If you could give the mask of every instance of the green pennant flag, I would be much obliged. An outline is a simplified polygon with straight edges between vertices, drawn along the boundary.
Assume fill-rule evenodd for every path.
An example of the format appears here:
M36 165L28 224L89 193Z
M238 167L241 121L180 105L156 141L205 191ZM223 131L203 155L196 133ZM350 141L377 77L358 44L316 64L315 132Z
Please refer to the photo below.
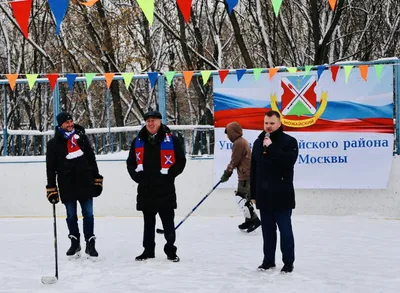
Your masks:
M165 75L169 86L171 86L172 81L175 75L175 71L167 71L169 72L165 72Z
M287 70L289 73L296 73L297 71L297 67L288 67Z
M90 86L94 77L96 76L96 73L85 73L86 83L86 88L88 89Z
M377 78L378 78L378 82L380 82L382 72L383 68L383 65L379 64L375 64L377 65L374 65L375 70Z
M282 0L272 0L272 4L276 17L278 17L278 16L282 2L284 1Z
M150 25L152 25L153 21L154 13L154 0L136 0L139 6L142 10L144 14Z
M304 76L307 76L310 72L313 66L311 65L306 65L304 71Z
M121 74L123 77L125 83L126 89L128 89L130 85L134 74L132 73L121 73Z
M35 83L38 76L38 74L26 74L26 77L28 81L29 88L31 91Z
M213 71L207 70L209 71L201 71L201 75L203 79L203 84L204 86L207 82L212 72Z
M351 65L345 65L344 67L343 65L345 72L345 80L347 84L348 80L348 79L352 69L355 66Z
M256 81L258 80L263 69L261 68L254 68L253 70L254 80Z

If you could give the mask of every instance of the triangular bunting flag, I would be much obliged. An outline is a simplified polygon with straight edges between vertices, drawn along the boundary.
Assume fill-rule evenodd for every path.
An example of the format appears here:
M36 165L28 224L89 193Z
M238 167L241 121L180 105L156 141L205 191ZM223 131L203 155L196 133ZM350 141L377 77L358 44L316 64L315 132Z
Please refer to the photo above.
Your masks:
M289 73L296 73L297 71L297 67L288 67L287 70Z
M96 76L96 73L85 73L86 81L86 88L88 89L90 86L94 77Z
M115 74L116 73L104 73L104 75L106 82L107 88L109 89L113 80L113 78Z
M272 4L274 12L276 16L277 17L278 17L281 5L283 1L284 0L272 0Z
M269 68L269 78L271 81L273 77L279 70L279 68Z
M191 10L192 0L177 0L177 4L186 22L187 23L188 23L190 18L191 12Z
M14 91L15 85L16 85L16 81L18 77L18 74L6 74L6 76L8 80L11 90Z
M99 1L100 0L90 0L86 2L83 2L79 1L79 3L83 5L88 7L92 7L95 3Z
M329 2L330 7L332 11L334 11L336 6L337 0L328 0Z
M262 68L254 68L253 70L254 80L257 81L259 79L260 75L263 70Z
M340 66L332 66L330 67L332 78L333 81L336 82L337 75L340 68Z
M56 35L59 35L61 24L66 14L68 8L69 0L48 0L48 3L53 14L56 22Z
M310 72L313 66L311 65L306 65L305 67L304 76L308 75Z
M221 84L222 84L229 73L229 70L220 70L218 71L219 75Z
M28 33L29 19L31 11L32 4L32 0L24 0L20 1L13 1L9 2L13 11L14 16L25 38L28 39Z
M172 81L175 75L175 71L167 71L169 72L165 72L165 76L169 86L171 86Z
M317 80L321 79L320 78L320 77L325 70L325 66L323 65L319 65L317 68Z
M70 92L71 91L73 90L73 85L77 76L77 74L66 74L67 82Z
M237 81L240 81L243 76L246 72L246 69L240 69L236 70L237 77Z
M122 77L123 77L126 88L127 89L128 89L130 85L134 75L133 73L122 73Z
M228 13L229 14L231 14L234 8L238 3L238 0L226 0L227 7Z
M53 91L55 89L57 82L57 81L59 74L55 73L53 74L46 74L47 79L48 78L51 90Z
M367 79L369 67L368 65L360 65L359 68L361 77L366 81L367 81Z
M35 83L38 76L38 74L25 74L26 77L28 81L28 85L30 90L32 90L33 87Z
M156 82L157 82L158 76L158 72L148 72L148 74L147 72L148 76L150 83L152 89L154 87Z
M154 0L136 0L139 6L142 10L144 14L150 25L152 25L154 16Z
M355 66L351 65L345 65L344 67L343 65L345 72L345 80L347 84L348 80L348 79L352 69Z
M204 70L200 72L202 73L201 74L203 81L203 85L207 85L205 84L207 83L209 78L211 75L212 71L208 70Z
M194 72L192 71L185 71L183 72L185 83L186 83L186 87L189 88Z
M383 68L383 65L379 64L375 65L374 66L376 74L377 77L379 82L380 82L382 72Z

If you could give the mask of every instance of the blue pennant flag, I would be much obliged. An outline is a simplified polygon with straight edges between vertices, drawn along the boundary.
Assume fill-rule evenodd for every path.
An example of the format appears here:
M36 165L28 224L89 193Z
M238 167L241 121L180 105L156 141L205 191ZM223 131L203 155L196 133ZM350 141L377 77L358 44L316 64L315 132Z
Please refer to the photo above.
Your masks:
M320 78L320 77L324 71L325 70L325 66L323 65L319 65L317 68L317 80L321 79Z
M56 34L59 35L61 24L66 14L68 8L69 2L69 0L48 0L48 3L53 14L56 22Z
M236 72L237 76L237 80L240 81L240 80L246 72L246 69L237 69Z
M151 87L152 88L154 87L156 82L157 82L158 76L158 72L148 72L147 75L148 73L148 77L150 81Z
M226 1L228 8L228 13L231 14L233 10L234 7L238 4L238 0L226 0Z
M77 76L77 74L66 74L67 82L68 86L71 91L73 90L73 85Z

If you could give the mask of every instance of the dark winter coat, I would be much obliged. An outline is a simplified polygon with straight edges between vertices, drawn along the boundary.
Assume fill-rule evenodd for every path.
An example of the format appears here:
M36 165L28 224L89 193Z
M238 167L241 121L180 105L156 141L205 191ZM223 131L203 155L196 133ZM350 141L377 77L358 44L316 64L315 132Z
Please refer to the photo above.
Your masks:
M137 210L144 211L157 211L161 209L176 209L177 205L175 187L175 178L184 171L186 160L183 149L177 137L172 135L173 145L174 143L175 163L168 170L168 175L161 174L161 153L160 155L161 143L165 137L166 133L170 133L170 129L166 126L162 124L156 136L156 142L152 144L148 141L149 133L145 127L142 128L138 135L144 144L143 171L138 172L134 171L137 167L135 147L137 137L133 139L127 162L127 169L132 179L138 184L137 191Z
M258 209L268 211L279 211L295 208L295 195L293 183L294 171L294 166L298 156L298 144L296 138L284 133L280 127L277 131L273 132L270 136L272 143L268 146L266 155L263 154L263 140L265 136L264 130L254 142L252 153L250 183L251 181L251 198L256 200L256 205Z
M47 142L46 162L47 182L49 187L55 187L57 181L60 198L63 203L74 200L85 200L96 196L93 182L95 177L99 177L99 172L94 152L82 126L74 124L75 132L79 137L77 142L84 155L74 159L65 159L68 153L67 148L67 140L57 127L55 131L55 136Z

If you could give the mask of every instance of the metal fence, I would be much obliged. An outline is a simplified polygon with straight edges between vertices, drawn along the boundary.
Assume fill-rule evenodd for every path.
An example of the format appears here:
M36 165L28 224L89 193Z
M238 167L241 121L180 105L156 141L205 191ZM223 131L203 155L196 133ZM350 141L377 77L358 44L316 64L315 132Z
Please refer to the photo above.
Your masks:
M49 131L43 132L32 130L8 130L1 135L7 142L5 149L2 150L4 154L10 156L36 156L45 155L47 141L54 136L54 131ZM128 127L114 127L108 128L86 129L86 133L90 140L96 154L108 154L125 150L129 150L131 142L143 126L130 126ZM189 156L209 156L214 154L214 127L210 125L168 125L171 130L180 140L185 152Z

